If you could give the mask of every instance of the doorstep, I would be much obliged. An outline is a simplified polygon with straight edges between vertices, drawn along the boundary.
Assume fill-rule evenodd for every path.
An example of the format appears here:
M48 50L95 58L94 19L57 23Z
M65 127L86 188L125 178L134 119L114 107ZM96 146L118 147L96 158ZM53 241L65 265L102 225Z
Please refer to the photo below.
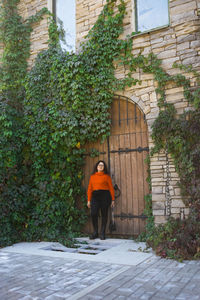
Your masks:
M132 240L124 239L113 239L109 238L105 240L96 239L90 241L88 237L86 238L77 238L77 244L82 245L82 251L78 253L74 251L74 248L68 248L58 243L50 242L24 242L15 244L11 246L0 249L0 251L16 253L37 255L49 257L60 257L72 259L108 263L131 266L136 265L146 260L150 260L156 257L151 249L146 249L146 244L140 242L138 243ZM86 245L88 245L91 251L91 252L86 249ZM95 252L91 250L96 250L96 254Z

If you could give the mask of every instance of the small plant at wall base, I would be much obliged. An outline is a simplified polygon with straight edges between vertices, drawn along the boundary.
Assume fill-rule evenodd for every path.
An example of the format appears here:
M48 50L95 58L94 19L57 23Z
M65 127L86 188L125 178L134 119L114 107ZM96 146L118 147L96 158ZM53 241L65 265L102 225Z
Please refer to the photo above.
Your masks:
M190 82L182 75L170 76L160 67L161 61L152 53L145 57L141 54L137 56L132 55L132 38L128 37L125 41L118 38L123 31L123 20L125 13L125 4L122 0L115 12L116 1L112 0L107 3L78 54L63 52L60 47L56 24L50 22L49 31L49 49L39 54L31 71L27 74L25 61L29 54L29 46L22 49L20 42L25 33L19 32L20 36L16 44L20 47L5 48L3 63L4 74L7 74L1 85L2 109L0 113L1 131L1 158L0 173L2 177L0 203L3 213L0 222L4 229L1 233L0 240L2 245L19 240L65 240L79 230L85 219L84 209L85 193L81 186L83 177L82 168L84 161L84 144L89 141L95 141L100 137L104 140L110 133L110 121L109 110L115 91L122 90L126 87L140 82L131 76L139 67L144 73L152 73L158 84L159 106L161 110L158 118L154 124L153 137L155 144L154 153L164 148L167 139L170 151L181 179L181 184L187 195L191 195L188 204L191 208L190 221L170 221L155 231L147 229L148 242L161 255L168 257L185 258L198 257L199 233L198 197L199 176L197 162L199 158L198 143L194 132L198 129L199 96L198 87L194 92L190 92ZM165 102L165 88L170 81L184 87L185 98L195 106L196 110L177 119L175 107ZM6 25L15 14L18 23L24 26L15 8L19 1L9 0L4 1L2 24L5 34L11 34L9 41L11 42L14 31L6 30ZM191 253L177 251L178 247L183 250L183 233L186 227L189 236L192 229L188 227L191 221L194 234L192 237L193 249ZM10 60L16 52L18 57L24 52L23 65L16 64L21 75L17 79L7 80L12 74L12 66L18 59ZM115 77L115 68L122 65L128 70L126 77L120 80ZM152 216L149 205L149 219L152 226ZM6 46L8 39L4 38L3 42ZM173 233L176 240L171 241ZM150 195L147 200L150 205ZM186 177L190 173L190 180ZM9 12L5 10L6 6Z
M146 217L146 220L145 231L140 234L137 238L136 241L139 242L145 242L151 238L155 229L154 220L154 218L152 208L152 195L150 194L146 194L144 198L145 202L145 208L143 212L143 213Z

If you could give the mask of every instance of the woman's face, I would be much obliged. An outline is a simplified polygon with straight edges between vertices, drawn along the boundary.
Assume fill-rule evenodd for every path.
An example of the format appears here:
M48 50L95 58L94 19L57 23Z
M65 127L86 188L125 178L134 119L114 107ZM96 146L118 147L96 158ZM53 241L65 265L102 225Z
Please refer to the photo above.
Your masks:
M99 172L103 172L104 170L104 163L103 162L99 162L99 164L97 166L97 171Z

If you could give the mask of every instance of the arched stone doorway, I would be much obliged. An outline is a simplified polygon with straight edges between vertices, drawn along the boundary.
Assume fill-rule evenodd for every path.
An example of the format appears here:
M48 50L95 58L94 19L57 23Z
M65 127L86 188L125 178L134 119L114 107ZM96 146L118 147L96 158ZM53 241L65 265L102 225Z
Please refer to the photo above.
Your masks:
M143 213L145 205L144 196L149 193L148 184L146 180L147 176L147 165L144 161L148 152L148 132L144 114L139 108L137 104L133 103L130 99L122 96L115 96L112 104L111 111L112 124L110 137L102 144L99 142L91 143L86 146L87 152L86 158L84 186L87 188L90 176L93 170L94 164L100 159L104 160L108 165L113 184L118 186L121 192L120 196L116 200L115 211L114 209L115 221L117 230L112 234L118 236L136 236L144 231L145 221L145 217ZM86 226L85 231L91 234L92 230L90 219ZM91 154L97 150L99 155L91 158ZM117 190L115 194L119 194Z

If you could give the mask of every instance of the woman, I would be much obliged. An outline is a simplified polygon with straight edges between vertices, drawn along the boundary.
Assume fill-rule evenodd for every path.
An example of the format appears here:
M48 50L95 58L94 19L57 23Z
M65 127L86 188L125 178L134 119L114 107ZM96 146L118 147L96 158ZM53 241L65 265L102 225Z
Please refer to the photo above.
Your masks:
M90 237L90 239L94 239L98 237L98 215L100 209L101 211L101 217L102 217L100 237L101 240L105 240L105 234L107 222L108 214L108 209L111 204L114 208L114 204L115 196L111 178L108 174L106 163L102 159L95 164L94 170L92 175L91 175L88 187L88 200L87 204L88 208L91 208L91 214L92 222L94 230L93 234Z

